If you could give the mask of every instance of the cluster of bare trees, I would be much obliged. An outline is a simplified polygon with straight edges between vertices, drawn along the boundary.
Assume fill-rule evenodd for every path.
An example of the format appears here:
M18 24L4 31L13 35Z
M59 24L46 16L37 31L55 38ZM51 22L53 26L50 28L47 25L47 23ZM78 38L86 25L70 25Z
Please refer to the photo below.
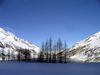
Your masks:
M2 54L1 52L2 58L3 60L12 61L12 60L15 61L13 60L20 61L31 61L32 60L31 57L31 53L30 55L31 52L27 49L18 49L15 51L19 54L15 55L13 54L15 53L14 50L10 52L10 50L8 50L8 54L5 54L4 50L2 50Z
M66 64L66 53L67 45L65 40L64 44L62 44L62 42L60 38L59 38L57 42L55 40L54 45L52 40L50 36L49 41L48 40L44 43L45 42L42 42L42 46L41 49L43 50L40 51L39 58L39 62L51 62L56 63L57 62L62 63L64 61ZM63 51L65 51L65 54L62 54Z
M8 54L5 54L5 51L3 49L1 54L2 60L10 60L10 50L8 50Z
M20 50L19 48L18 52L18 56L17 54L18 61L31 61L32 60L31 57L31 52L27 49Z

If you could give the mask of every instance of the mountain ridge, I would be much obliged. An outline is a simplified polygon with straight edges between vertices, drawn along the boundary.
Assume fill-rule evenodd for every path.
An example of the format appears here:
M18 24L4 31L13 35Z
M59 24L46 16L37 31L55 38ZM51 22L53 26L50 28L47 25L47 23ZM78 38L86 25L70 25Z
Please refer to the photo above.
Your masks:
M7 55L8 54L8 50L10 50L12 52L13 50L22 49L24 50L25 49L29 50L31 53L32 51L31 56L32 58L33 56L32 53L34 53L35 52L37 54L40 52L40 48L37 46L33 45L29 42L25 40L21 39L17 37L12 33L8 31L6 31L1 28L0 29L0 52L1 54L4 49L5 53L3 54ZM37 57L38 55L35 56ZM18 54L18 53L17 52L17 54Z
M79 42L77 42L70 48L62 52L63 53L65 54L66 51L67 53L66 57L70 59L71 60L75 61L88 62L100 62L100 31L83 40ZM31 53L31 58L33 58L33 54L35 54L35 57L38 57L38 55L41 49L37 46L35 45L33 45L29 42L25 40L21 39L17 37L12 33L8 31L4 31L1 27L0 29L0 57L2 56L1 54L3 53L4 55L8 55L9 49L10 51L10 55L11 53L11 52L15 51L15 56L19 55L18 54L18 50L24 50L26 49L30 51ZM0 58L0 60L2 60L2 58Z
M72 47L68 49L67 53L67 57L71 59L72 60L86 62L100 62L100 41L99 43L100 39L100 31L98 32L83 40L79 42L76 42Z

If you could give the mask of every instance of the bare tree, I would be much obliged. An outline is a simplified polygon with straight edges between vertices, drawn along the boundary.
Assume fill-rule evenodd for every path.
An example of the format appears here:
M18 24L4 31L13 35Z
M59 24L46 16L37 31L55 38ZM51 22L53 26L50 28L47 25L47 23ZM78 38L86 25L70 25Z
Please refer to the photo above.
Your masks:
M38 56L38 57L39 60L37 61L42 62L43 52L41 49L40 52Z
M44 54L45 48L44 47L44 43L43 41L41 47L42 51L41 49L40 52L38 56L38 60L39 62L43 62L44 60Z
M10 50L8 50L8 62L10 59Z
M51 57L52 45L52 40L50 36L49 42L49 46L50 54L50 58L49 62L51 62Z
M28 56L30 56L30 51L26 49L24 50L25 60L26 61L30 60L29 59Z
M66 47L67 49L66 39L64 43L65 55L64 54L65 58L65 62L63 63L66 63Z
M57 47L56 45L57 49L56 55L57 55L56 59L58 59L59 55L59 51L58 53L59 49L58 51L59 47L59 42L57 40Z
M44 42L42 42L42 61L46 60L45 59L45 53Z
M57 52L56 41L54 44L54 49L53 60L54 64L56 61L56 50Z
M35 62L35 51L33 51L33 62Z
M22 50L18 49L18 56L17 54L18 61L21 61L21 51Z
M48 39L45 44L45 50L46 58L46 62L48 62Z
M4 49L2 49L2 53L1 56L2 54L2 59L5 60L5 56L6 56L4 53Z
M12 60L15 60L14 50L13 49L11 54Z
M59 53L59 63L62 63L62 58L61 54L62 46L62 42L60 38L59 37L58 41Z

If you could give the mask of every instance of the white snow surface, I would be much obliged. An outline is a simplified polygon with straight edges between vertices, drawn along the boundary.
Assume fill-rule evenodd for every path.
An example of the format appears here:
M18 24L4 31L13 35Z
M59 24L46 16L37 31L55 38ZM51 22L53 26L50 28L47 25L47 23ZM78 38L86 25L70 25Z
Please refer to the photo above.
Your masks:
M37 54L40 52L40 48L37 46L33 45L29 42L25 40L21 39L17 37L12 33L8 31L6 31L1 28L0 29L0 45L3 45L5 48L0 48L0 51L2 51L2 49L4 50L6 55L8 52L9 49L11 53L13 51L11 50L22 49L27 49L31 51L32 53L33 49ZM10 47L9 48L9 46L10 46Z
M69 49L70 52L71 50L78 50L79 47L81 48L81 47L85 47L82 50L80 49L80 51L74 55L70 57L71 59L81 60L81 61L84 61L87 60L89 58L88 55L92 55L90 58L93 57L94 58L95 57L93 53L99 53L100 52L100 31L95 34L82 41L75 43L75 45L74 45ZM85 55L85 52L87 52L87 54ZM99 55L97 55L96 57L98 56L99 57ZM97 48L99 48L97 49ZM94 50L94 51L93 51ZM81 51L81 52L80 51ZM88 52L87 51L88 51Z
M63 64L59 63L34 63L26 62L28 63L24 62L20 62L6 61L0 61L0 75L100 75L100 63L68 63L64 64L63 62Z
M76 48L84 46L89 45L89 49L97 47L100 47L99 43L100 45L100 30L99 32L93 35L82 41L75 43L76 44L72 47L71 47L70 51L72 49L76 49Z
M78 54L74 54L76 55L69 57L73 60L75 60L83 62L87 59L87 56L83 55L84 54L80 54L76 53Z

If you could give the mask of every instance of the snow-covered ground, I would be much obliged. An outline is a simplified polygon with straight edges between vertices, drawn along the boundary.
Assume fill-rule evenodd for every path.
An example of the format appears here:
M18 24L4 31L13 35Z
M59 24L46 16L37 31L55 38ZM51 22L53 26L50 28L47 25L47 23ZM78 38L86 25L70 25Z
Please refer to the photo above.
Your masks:
M24 62L6 61L0 61L0 75L100 75L100 63L68 63L64 64L63 62L63 64L57 63L36 63Z
M13 59L11 55L12 55L12 53L17 60L18 51L22 50L21 51L21 53L25 53L23 52L25 49L30 51L31 55L31 58L33 58L33 54L35 54L36 59L37 58L39 53L41 50L38 46L34 45L27 41L19 38L17 37L12 33L8 31L6 31L1 28L0 29L0 55L6 59L7 61L8 59L6 57L9 53L11 57L10 59L10 60L14 60ZM2 60L1 57L0 60ZM3 56L2 54L3 52Z
M98 32L83 40L74 44L72 47L67 50L66 51L70 54L66 54L70 56L66 56L68 57L72 60L86 62L100 62L100 58L99 60L100 56L100 31Z

